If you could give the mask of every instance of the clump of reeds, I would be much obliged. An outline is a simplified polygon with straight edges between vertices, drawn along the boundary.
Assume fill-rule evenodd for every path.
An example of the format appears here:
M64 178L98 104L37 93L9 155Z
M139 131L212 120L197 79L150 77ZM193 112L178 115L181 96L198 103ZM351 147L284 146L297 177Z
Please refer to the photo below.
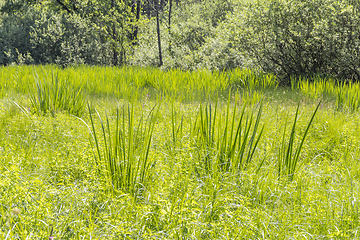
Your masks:
M125 192L133 195L137 194L146 187L151 177L151 166L153 163L149 157L151 141L155 122L153 116L154 107L146 118L142 117L136 122L135 116L134 105L123 107L121 110L117 109L115 122L111 125L109 117L106 114L105 123L100 115L96 110L101 129L99 134L96 128L95 120L89 106L90 119L91 121L91 131L93 138L95 150L96 167L100 175L105 177L108 190L113 193Z
M260 120L262 112L261 104L257 113L245 113L246 105L243 106L240 112L240 116L237 115L238 111L235 103L233 110L230 109L230 96L226 111L225 119L218 115L216 102L214 108L211 103L204 107L201 105L198 113L198 117L193 127L193 134L196 140L196 149L204 170L207 173L214 173L221 171L236 173L247 168L253 160L257 147L262 135L264 126L260 127Z
M44 114L49 113L53 114L58 111L65 111L72 115L78 116L82 115L85 109L85 104L86 100L82 91L82 87L76 87L69 82L65 80L59 79L57 75L53 73L50 81L41 80L37 77L35 80L35 90L31 96L31 100L33 111L39 114Z
M298 121L299 105L298 105L292 125L290 136L288 141L285 140L286 138L287 121L285 122L284 127L284 133L283 131L281 146L280 144L278 155L278 178L286 177L290 180L294 179L293 178L299 161L300 155L305 139L313 121L317 111L320 105L320 102L315 109L308 123L305 131L302 136L301 140L297 147L295 146L296 130L296 125Z

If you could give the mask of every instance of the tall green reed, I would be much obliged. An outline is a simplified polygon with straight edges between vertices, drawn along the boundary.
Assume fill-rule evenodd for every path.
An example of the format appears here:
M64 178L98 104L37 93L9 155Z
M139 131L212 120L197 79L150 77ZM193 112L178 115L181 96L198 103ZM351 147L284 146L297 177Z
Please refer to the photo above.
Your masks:
M338 84L337 88L336 97L336 109L339 110L343 110L345 109L351 111L349 112L354 112L358 110L360 107L360 86L357 82L357 84L349 82L350 83L346 83Z
M135 115L134 104L122 108L122 110L117 109L116 113L115 126L110 126L110 119L106 113L105 123L100 115L96 110L98 119L100 123L100 134L96 128L95 120L91 112L90 106L88 105L91 123L91 131L93 138L95 151L94 155L98 173L106 179L107 188L111 193L116 194L123 192L133 195L141 194L139 193L147 187L152 175L152 168L153 160L150 159L149 155L155 122L153 114L155 106L146 118L142 116L136 122Z
M260 127L260 120L262 112L261 104L257 113L245 113L246 107L245 103L242 108L239 117L236 103L232 111L230 107L230 95L226 109L225 120L218 112L216 101L214 110L211 103L204 107L200 105L197 119L194 124L193 129L193 134L196 140L196 144L197 154L201 162L206 173L215 173L219 171L231 172L235 173L247 169L253 160L260 140L263 132L264 126ZM261 162L258 167L261 167Z
M80 66L62 69L54 65L47 65L43 66L24 66L4 67L0 68L0 96L9 92L28 93L29 86L33 86L33 76L36 72L40 79L48 79L52 72L56 72L58 79L70 79L73 86L82 87L83 92L90 96L105 96L116 97L126 99L132 99L132 92L137 92L139 97L145 95L150 91L152 96L159 95L183 101L196 101L205 99L210 96L214 99L214 93L225 93L231 87L234 89L240 88L247 90L276 88L278 82L275 76L245 69L235 69L231 71L212 71L204 69L193 71L184 71L177 69L172 69L168 71L163 71L157 68L128 66L118 67Z
M299 160L301 151L306 137L309 130L316 114L321 103L321 101L315 109L308 123L305 131L302 136L301 140L298 146L295 148L296 129L296 125L298 121L299 107L297 107L295 115L290 134L289 140L286 142L287 119L284 125L284 131L282 137L282 141L278 153L278 178L287 177L289 181L293 180Z
M230 84L234 83L239 87L243 89L249 90L264 89L274 89L278 87L279 82L275 75L271 74L263 73L259 71L255 71L248 69L241 68L237 68L232 70L228 73L229 79Z
M35 89L30 98L33 109L36 113L41 114L51 113L53 114L57 111L65 111L73 115L77 116L81 116L85 109L85 98L81 87L75 87L69 82L63 79L60 79L56 73L52 73L52 77L50 81L42 80L37 77L35 81Z

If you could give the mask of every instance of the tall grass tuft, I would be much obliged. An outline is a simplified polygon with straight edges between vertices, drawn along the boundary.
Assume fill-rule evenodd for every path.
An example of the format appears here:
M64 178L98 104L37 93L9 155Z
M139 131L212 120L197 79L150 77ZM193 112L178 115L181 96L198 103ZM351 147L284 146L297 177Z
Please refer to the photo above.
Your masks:
M84 113L85 107L85 98L82 92L82 88L80 87L77 88L65 80L60 80L57 75L53 73L51 81L40 80L38 77L35 81L35 92L31 96L31 101L33 109L37 114L45 114L49 112L53 114L57 111L65 111L71 114L76 116L80 116Z
M295 115L291 130L289 140L285 142L286 134L287 121L285 122L283 135L282 136L282 142L278 154L278 178L285 177L285 176L291 181L293 179L299 159L302 148L304 142L311 125L313 121L321 102L320 102L315 109L307 125L307 127L302 137L299 145L295 148L295 143L296 125L298 121L299 105L298 106Z
M245 69L237 68L230 71L229 74L230 83L234 83L239 87L243 89L249 90L264 89L274 89L278 87L279 82L275 75L273 74L269 74L251 70L249 69Z
M354 84L350 82L346 84L345 83L339 84L337 87L337 91L336 106L337 110L341 110L346 109L350 111L350 112L354 112L358 110L360 107L360 89L359 84Z
M118 108L116 112L115 126L111 127L109 118L106 114L105 123L97 111L97 115L100 122L101 132L97 133L95 121L89 106L92 134L95 145L95 152L96 166L100 175L105 176L108 190L114 194L122 192L128 193L132 195L136 195L145 188L151 177L152 170L151 169L152 162L149 157L151 141L155 122L153 116L154 107L145 120L142 116L136 123L134 116L134 105L123 107L121 111Z
M204 107L200 106L197 120L194 127L196 134L198 155L200 158L204 168L207 173L213 173L219 171L231 172L236 173L247 168L254 158L255 153L263 132L264 126L260 127L260 120L262 112L261 104L256 115L254 113L248 114L245 113L246 105L241 109L240 116L237 115L237 108L235 103L233 112L230 111L230 95L226 111L225 119L222 119L221 115L217 113L217 102L213 110L211 103Z
M326 95L334 97L336 100L335 106L337 111L347 110L353 113L359 110L360 106L360 84L351 82L339 82L333 79L329 78L324 78L320 76L314 76L314 77L306 79L305 78L301 79L301 77L297 78L292 78L291 81L292 90L299 88L302 93L306 96L311 98L316 99L326 94Z

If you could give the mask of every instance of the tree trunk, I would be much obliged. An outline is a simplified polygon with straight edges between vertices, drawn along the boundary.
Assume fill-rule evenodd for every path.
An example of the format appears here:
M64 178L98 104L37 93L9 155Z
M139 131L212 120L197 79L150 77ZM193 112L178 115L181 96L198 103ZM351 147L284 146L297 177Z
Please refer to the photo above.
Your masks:
M152 18L151 17L151 5L150 0L147 0L147 6L146 11L148 19Z
M172 5L172 0L169 0L169 9L168 24L169 40L169 52L171 56L172 54L172 48L171 43L172 45L171 39L172 35L171 37L171 21Z
M137 44L138 36L138 27L139 29L138 25L137 25L140 18L141 2L141 0L137 0L136 13L136 23L134 27L133 40L133 45L136 45Z
M117 40L117 36L116 27L115 19L114 19L112 36L113 38L114 43L113 50L113 62L114 66L117 66L118 64L118 53L116 45ZM115 0L112 0L111 5L112 9L116 8L115 7Z
M159 57L159 66L162 66L163 64L162 56L161 43L160 31L159 14L159 8L160 8L159 4L159 0L156 0L156 14L157 30L158 41Z

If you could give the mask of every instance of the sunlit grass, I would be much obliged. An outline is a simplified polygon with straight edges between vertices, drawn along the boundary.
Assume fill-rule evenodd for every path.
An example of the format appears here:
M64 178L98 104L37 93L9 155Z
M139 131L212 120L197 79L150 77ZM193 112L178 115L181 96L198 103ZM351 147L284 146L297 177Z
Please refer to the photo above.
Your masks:
M346 100L342 108L338 108L337 91L356 92L357 84L333 85L308 81L308 89L295 84L293 88L278 85L270 75L260 75L241 86L226 73L203 71L196 72L162 71L156 69L83 67L61 69L54 66L13 66L0 69L1 95L0 108L0 239L49 239L52 228L55 239L292 239L359 239L360 160L360 115L357 108L349 109ZM85 109L80 119L64 109L37 115L31 100L35 93L37 76L50 82L54 73L60 81L66 81L70 89L82 89L83 100L89 102L89 109ZM250 70L234 70L234 76L255 76ZM326 84L316 91L310 84Z

